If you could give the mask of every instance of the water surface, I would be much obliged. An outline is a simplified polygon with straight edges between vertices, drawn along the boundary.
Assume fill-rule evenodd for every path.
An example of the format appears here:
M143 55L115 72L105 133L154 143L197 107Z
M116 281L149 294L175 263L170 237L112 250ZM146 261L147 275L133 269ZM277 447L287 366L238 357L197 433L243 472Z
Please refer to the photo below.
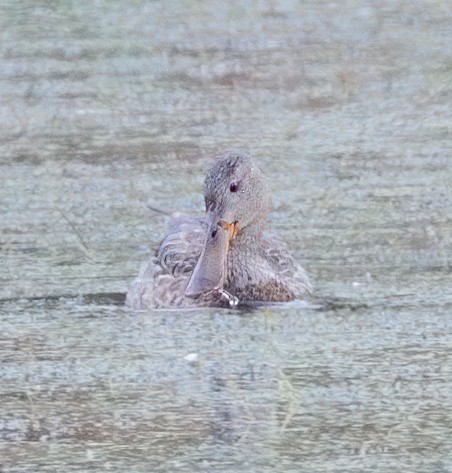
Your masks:
M451 13L448 1L351 2L260 2L248 10L235 1L224 5L186 2L3 2L0 8L0 121L1 184L0 189L0 472L67 471L240 471L452 472L451 273L452 236L451 105L452 94ZM249 310L213 310L128 312L121 306L127 285L163 234L168 220L157 210L202 213L201 183L211 154L228 147L245 148L257 158L274 192L275 209L270 230L285 239L295 257L307 268L316 288L312 305L294 304Z

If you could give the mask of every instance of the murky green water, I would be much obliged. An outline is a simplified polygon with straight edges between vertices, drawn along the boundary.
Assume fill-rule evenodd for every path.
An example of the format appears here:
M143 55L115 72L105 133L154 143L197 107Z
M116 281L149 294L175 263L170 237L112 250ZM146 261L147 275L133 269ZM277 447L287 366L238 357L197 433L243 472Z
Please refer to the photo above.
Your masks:
M0 5L0 329L0 472L108 471L153 472L191 471L258 472L392 471L445 473L452 471L452 279L451 270L452 240L452 106L452 17L449 1L339 2L288 1L260 2L247 9L238 2L5 2ZM293 304L252 311L207 310L130 313L121 306L126 287L165 230L166 218L147 207L194 213L202 212L201 185L210 154L229 147L242 147L257 157L275 192L272 230L284 238L311 275L316 289L314 305Z

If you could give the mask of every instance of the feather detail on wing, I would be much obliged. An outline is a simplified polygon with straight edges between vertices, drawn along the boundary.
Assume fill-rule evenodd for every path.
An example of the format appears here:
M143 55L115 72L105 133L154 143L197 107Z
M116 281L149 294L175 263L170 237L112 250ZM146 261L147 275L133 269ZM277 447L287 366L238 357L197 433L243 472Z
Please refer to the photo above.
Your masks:
M170 223L168 235L163 239L155 256L146 261L142 266L138 276L129 288L126 299L126 304L130 307L137 309L166 306L172 305L176 306L184 303L184 293L185 287L201 253L205 237L204 222L200 219L185 217L176 217Z
M308 277L304 269L291 258L284 243L276 238L272 238L269 242L270 244L263 249L265 255L265 259L269 261L274 272L278 277L293 293L296 298L305 296L313 291Z
M202 220L188 217L179 217L171 221L168 234L161 243L157 253L157 261L160 265L163 273L170 274L176 277L182 274L191 273L196 265L200 255L204 243L205 233L205 224Z

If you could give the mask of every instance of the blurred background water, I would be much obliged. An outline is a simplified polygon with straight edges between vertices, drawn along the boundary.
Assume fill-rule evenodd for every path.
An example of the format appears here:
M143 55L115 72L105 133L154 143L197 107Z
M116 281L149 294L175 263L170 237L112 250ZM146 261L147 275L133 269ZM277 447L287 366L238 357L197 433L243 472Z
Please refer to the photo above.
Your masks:
M44 0L0 3L0 330L0 472L109 471L152 472L195 471L249 472L402 471L445 473L452 471L452 290L452 167L452 12L449 1L259 1L247 6L239 2L138 1L50 2ZM295 304L252 311L216 310L127 312L121 305L127 286L166 230L167 219L153 209L202 214L202 181L212 153L231 147L249 150L269 179L276 203L270 230L284 238L315 284L315 306Z

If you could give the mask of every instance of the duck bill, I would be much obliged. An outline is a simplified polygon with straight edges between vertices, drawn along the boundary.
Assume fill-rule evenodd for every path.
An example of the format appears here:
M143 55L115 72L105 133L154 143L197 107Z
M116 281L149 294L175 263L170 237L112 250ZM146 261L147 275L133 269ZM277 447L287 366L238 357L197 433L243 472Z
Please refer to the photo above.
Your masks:
M205 244L185 291L185 296L194 298L222 288L223 284L229 242L234 238L238 230L238 226L234 223L230 224L222 221L209 226Z

